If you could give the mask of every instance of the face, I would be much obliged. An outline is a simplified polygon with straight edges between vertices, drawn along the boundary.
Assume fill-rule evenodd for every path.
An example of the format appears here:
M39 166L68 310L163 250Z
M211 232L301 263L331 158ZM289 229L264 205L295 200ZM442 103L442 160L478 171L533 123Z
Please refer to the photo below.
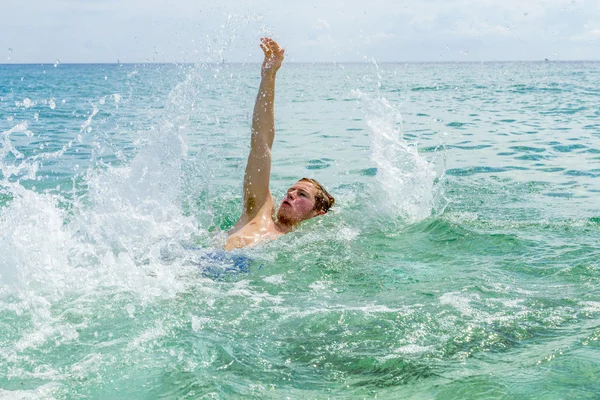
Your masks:
M292 224L296 224L302 221L316 216L324 214L324 211L315 211L315 197L317 190L310 182L297 182L296 184L289 188L282 202L278 211L277 216L280 221Z

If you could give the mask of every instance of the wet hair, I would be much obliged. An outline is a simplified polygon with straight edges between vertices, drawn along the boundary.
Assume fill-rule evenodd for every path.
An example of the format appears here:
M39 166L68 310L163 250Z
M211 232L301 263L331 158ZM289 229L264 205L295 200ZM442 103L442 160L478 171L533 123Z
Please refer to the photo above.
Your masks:
M327 212L335 203L335 199L325 189L317 180L309 178L302 178L297 182L308 182L315 186L317 190L315 197L315 210Z

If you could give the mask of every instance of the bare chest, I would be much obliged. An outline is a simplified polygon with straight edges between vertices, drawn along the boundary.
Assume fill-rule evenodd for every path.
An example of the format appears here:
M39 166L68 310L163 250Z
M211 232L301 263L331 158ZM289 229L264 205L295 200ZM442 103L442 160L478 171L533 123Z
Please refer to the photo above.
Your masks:
M225 247L226 250L231 250L235 248L241 248L253 245L266 240L274 239L281 234L276 228L274 221L270 216L262 216L260 215L247 222L240 221L230 232Z

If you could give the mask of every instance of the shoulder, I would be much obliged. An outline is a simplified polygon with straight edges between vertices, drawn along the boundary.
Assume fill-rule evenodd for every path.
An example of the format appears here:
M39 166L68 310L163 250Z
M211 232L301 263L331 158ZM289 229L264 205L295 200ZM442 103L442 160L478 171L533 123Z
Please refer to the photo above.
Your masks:
M242 214L232 229L227 233L230 235L240 230L246 226L251 225L257 228L264 228L264 225L272 224L275 212L275 203L272 195L270 194L260 207L246 207Z
M273 237L277 234L274 218L274 214L273 199L266 203L257 212L251 215L244 213L233 228L229 231L225 249L230 250L234 248L240 248L249 246Z

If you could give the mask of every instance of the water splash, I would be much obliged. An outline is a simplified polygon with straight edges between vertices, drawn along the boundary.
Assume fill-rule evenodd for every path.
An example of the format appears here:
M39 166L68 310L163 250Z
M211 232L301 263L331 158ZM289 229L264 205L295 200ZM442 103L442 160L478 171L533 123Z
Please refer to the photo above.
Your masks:
M31 179L35 177L35 173L37 169L37 164L22 162L25 157L25 155L14 146L10 136L18 133L22 133L29 137L33 137L33 132L29 128L28 122L24 121L14 126L10 129L0 134L2 145L0 149L0 160L4 160L6 158L11 158L13 163L0 163L0 170L2 179L0 186L9 186L18 190L20 189L13 184L13 177L25 175Z
M145 138L144 147L128 166L89 170L85 177L88 185L87 201L93 206L93 213L87 213L85 220L78 221L79 227L78 231L94 242L104 243L117 252L124 252L140 263L158 262L160 258L160 243L175 243L180 240L185 240L197 230L193 219L183 216L179 199L181 188L181 164L187 150L184 139L187 125L188 110L182 108L181 86L177 86L171 94L167 102L165 116L157 126L152 127Z
M114 166L101 162L100 156L105 149L104 133L92 128L95 122L93 117L103 112L104 98L92 105L93 110L81 126L80 133L89 134L91 160L88 169L73 178L73 184L86 189L82 194L74 188L71 197L67 200L68 188L40 191L31 185L40 180L38 174L41 160L53 159L59 161L71 147L72 142L57 151L48 151L37 154L24 154L12 136L33 137L33 133L25 121L0 134L1 143L0 152L0 198L4 203L0 210L0 221L4 228L0 234L0 250L3 255L0 265L0 288L13 288L20 294L26 288L33 289L39 294L51 292L63 292L63 287L77 288L76 282L85 277L85 288L89 291L99 290L104 284L122 286L144 293L147 289L135 283L145 281L138 276L157 275L164 267L163 248L176 246L202 232L193 218L183 215L181 208L181 164L187 153L185 139L190 111L190 83L184 82L171 91L162 112L162 118L146 134L131 162L124 166ZM157 285L170 292L179 288L179 284L167 285L175 276L175 270L164 273L169 277ZM113 97L116 106L123 99L116 93ZM183 260L176 260L179 265L183 265Z
M406 141L402 135L401 124L401 115L398 109L385 98L381 97L374 97L356 89L353 94L358 98L364 110L367 123L371 130L370 138L371 142L371 159L377 167L377 187L373 193L373 197L377 199L377 206L378 210L394 218L399 218L408 223L414 223L424 219L431 215L434 205L437 190L435 182L436 174L433 164L429 162L418 153L417 144Z

